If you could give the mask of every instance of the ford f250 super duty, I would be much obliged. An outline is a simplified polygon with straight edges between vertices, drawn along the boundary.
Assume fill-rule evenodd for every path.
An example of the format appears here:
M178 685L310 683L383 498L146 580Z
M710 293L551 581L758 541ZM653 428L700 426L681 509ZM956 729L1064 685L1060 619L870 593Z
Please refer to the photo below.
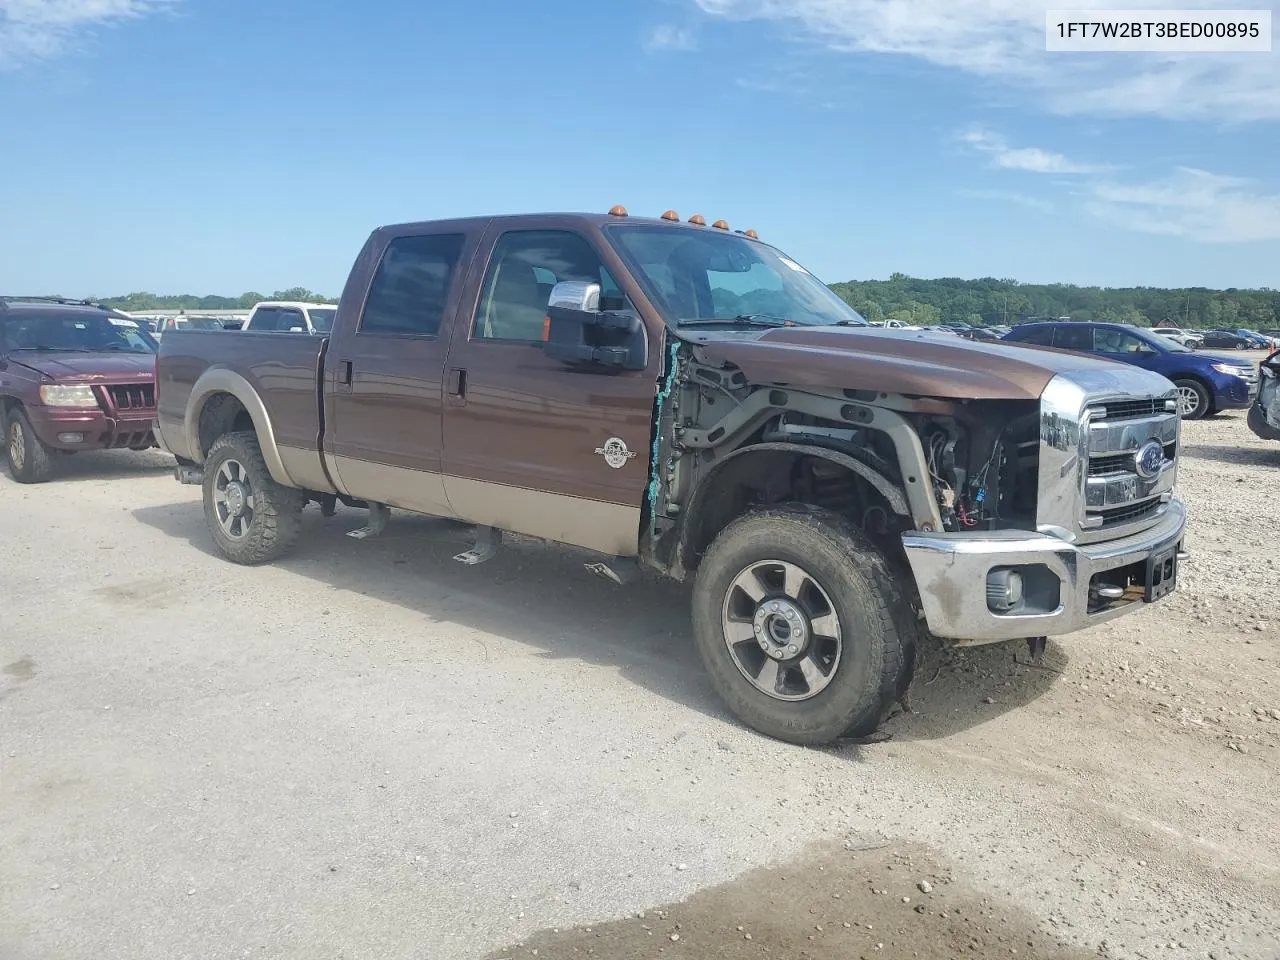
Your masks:
M456 558L468 564L488 559L505 531L593 550L589 570L620 583L641 567L692 583L693 639L718 693L747 725L778 738L808 745L871 732L908 689L920 630L964 643L1027 639L1036 655L1048 638L1140 609L1174 590L1183 541L1185 508L1174 495L1180 431L1176 389L1166 378L1136 367L1044 348L967 341L937 333L876 330L798 263L756 236L701 217L641 219L618 207L603 215L555 214L492 217L384 226L370 235L346 282L331 331L321 338L173 331L160 345L156 434L183 482L201 484L208 528L220 552L238 564L268 562L294 545L307 503L332 516L338 501L370 511L368 525L352 535L377 535L391 507L473 523L476 544Z

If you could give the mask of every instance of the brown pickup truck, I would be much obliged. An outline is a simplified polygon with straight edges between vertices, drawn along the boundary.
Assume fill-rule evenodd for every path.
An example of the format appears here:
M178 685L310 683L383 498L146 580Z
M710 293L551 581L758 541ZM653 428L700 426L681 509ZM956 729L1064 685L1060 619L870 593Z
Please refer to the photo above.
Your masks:
M155 417L154 380L157 344L148 333L121 313L90 302L48 297L4 297L0 299L0 424L4 429L7 466L12 477L20 483L40 483L52 477L59 457L85 450L120 448L147 450L157 445L151 428Z
M556 214L491 217L387 226L372 232L349 275L331 332L322 339L176 331L164 336L158 360L158 438L178 458L177 479L201 485L210 534L223 554L241 564L272 560L296 542L301 510L313 501L329 516L338 501L370 510L365 536L381 531L390 507L474 523L477 541L458 561L484 561L507 531L593 550L587 569L620 583L641 567L681 580L693 578L693 635L715 688L745 724L775 737L808 745L872 731L909 685L920 631L966 643L1027 639L1032 645L1140 608L1174 589L1186 514L1174 492L1180 426L1175 387L1162 377L1134 367L1047 349L966 341L943 334L875 330L804 267L754 235L698 218L637 218L616 207L606 215Z

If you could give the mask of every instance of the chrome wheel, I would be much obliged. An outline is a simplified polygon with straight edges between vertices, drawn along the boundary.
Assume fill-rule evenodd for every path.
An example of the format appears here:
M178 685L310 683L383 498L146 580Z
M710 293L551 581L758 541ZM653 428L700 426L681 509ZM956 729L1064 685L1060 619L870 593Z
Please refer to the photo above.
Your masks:
M15 469L21 470L25 464L26 452L25 435L20 423L15 422L10 425L9 434L9 456Z
M240 540L247 536L254 517L255 506L253 488L242 464L234 459L228 459L222 463L218 470L213 487L213 500L217 520L224 533L233 540Z
M809 573L794 563L764 559L744 568L731 582L725 596L722 613L723 638L735 666L755 688L775 699L798 702L815 696L829 685L840 663L843 646L840 620L827 593Z
M1178 409L1181 417L1192 417L1199 411L1201 403L1200 394L1193 388L1189 386L1178 386Z

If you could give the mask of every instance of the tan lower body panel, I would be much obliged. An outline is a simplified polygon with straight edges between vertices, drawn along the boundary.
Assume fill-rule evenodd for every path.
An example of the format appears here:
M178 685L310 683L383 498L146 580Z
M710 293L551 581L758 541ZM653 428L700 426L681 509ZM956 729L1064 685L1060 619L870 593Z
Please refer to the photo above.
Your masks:
M449 500L459 517L471 522L619 556L637 556L641 512L638 507L604 502L463 478L448 476L443 479Z
M453 518L618 556L637 556L641 513L640 508L464 478L448 476L337 456L330 461L345 492L356 499L371 500L418 513Z
M457 517L446 498L443 475L344 457L331 457L329 461L344 492L356 499L374 501L414 512L441 517Z
M335 492L324 472L319 455L316 451L281 445L278 448L281 462L295 486L307 490L324 493Z

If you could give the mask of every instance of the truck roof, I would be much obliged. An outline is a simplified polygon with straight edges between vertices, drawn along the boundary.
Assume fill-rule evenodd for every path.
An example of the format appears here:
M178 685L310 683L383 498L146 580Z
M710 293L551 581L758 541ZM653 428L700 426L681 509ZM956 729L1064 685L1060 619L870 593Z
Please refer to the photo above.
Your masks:
M376 232L387 231L402 232L409 229L431 227L446 223L462 228L480 227L495 219L500 219L517 222L534 222L550 220L576 221L582 225L601 227L615 222L678 229L723 232L758 240L754 230L732 230L726 220L709 221L697 214L684 221L671 209L659 217L632 216L623 208L619 206L606 213L564 211L461 217L386 224L377 228Z

